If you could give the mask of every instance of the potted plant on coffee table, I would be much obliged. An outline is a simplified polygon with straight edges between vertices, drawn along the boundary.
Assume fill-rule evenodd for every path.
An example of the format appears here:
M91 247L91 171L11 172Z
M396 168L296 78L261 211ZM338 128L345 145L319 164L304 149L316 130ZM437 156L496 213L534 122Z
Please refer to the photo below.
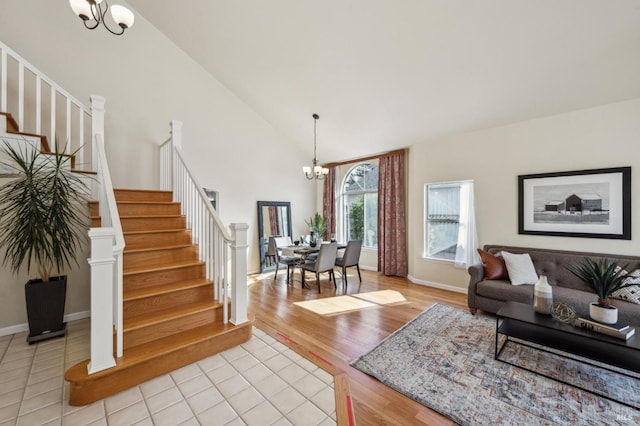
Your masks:
M567 269L591 288L595 292L598 297L598 301L590 304L590 314L591 318L599 322L610 324L616 323L618 318L618 311L616 307L611 305L610 298L613 293L620 289L637 285L637 282L631 282L628 281L632 274L625 270L627 266L620 267L617 263L609 259L605 258L595 261L589 258L585 258L582 264L574 265L568 265Z
M13 170L12 179L0 187L0 247L5 253L3 265L8 265L16 275L24 265L28 273L36 268L39 278L29 280L25 285L25 293L29 326L29 343L65 334L64 311L66 292L66 276L62 274L64 267L77 262L76 254L82 243L84 232L88 227L84 210L87 199L87 186L69 167L71 156L61 153L56 140L54 153L48 154L42 153L26 141L18 141L19 146L5 142L2 148L5 166Z

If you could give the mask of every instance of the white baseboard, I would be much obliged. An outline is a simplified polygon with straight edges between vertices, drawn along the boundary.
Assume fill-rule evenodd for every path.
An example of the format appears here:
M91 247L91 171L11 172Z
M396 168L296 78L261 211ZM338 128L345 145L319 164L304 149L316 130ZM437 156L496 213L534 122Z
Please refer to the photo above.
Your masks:
M469 289L434 282L423 280L418 279L409 275L406 277L413 283L417 284L431 287L441 289L458 293L467 294Z
M0 329L0 336L10 335L12 334L21 333L29 330L28 323L24 323L6 327ZM64 316L64 321L67 322L86 318L90 317L90 311L83 311L79 312L68 314Z
M361 265L359 266L361 270L365 270L370 271L377 272L377 269L378 268L369 266Z

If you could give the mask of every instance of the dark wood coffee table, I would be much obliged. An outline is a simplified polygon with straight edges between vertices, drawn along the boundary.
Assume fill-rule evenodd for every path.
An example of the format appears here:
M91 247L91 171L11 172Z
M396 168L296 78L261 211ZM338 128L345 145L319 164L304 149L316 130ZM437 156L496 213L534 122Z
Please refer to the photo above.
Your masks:
M640 339L636 334L626 341L595 332L579 328L572 325L554 320L551 315L544 315L536 313L531 305L514 302L506 302L496 315L495 359L551 379L580 389L636 409L640 407L632 405L600 393L596 390L588 389L530 369L506 360L500 359L500 355L508 341L589 364L637 379L640 372ZM526 343L532 343L556 350L552 351ZM500 346L499 337L502 333L506 337ZM598 361L600 364L591 363L586 360ZM576 355L583 358L578 359L570 355ZM618 369L609 368L608 366L618 367Z

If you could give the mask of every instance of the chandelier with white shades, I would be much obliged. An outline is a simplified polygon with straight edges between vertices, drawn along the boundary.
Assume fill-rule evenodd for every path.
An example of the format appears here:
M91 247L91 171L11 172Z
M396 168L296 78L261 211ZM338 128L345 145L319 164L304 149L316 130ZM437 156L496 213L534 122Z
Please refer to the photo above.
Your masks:
M122 35L126 29L131 27L134 22L134 14L126 7L118 5L109 6L106 0L69 0L70 5L75 14L82 19L86 28L92 30L96 28L102 23L105 28L114 35ZM110 10L112 19L119 28L114 31L106 24L105 17L108 10Z
M316 131L317 121L319 118L319 114L313 114L314 122L314 155L311 167L307 166L303 166L303 172L306 178L310 180L314 179L323 180L329 172L329 169L324 167L319 166L316 156Z

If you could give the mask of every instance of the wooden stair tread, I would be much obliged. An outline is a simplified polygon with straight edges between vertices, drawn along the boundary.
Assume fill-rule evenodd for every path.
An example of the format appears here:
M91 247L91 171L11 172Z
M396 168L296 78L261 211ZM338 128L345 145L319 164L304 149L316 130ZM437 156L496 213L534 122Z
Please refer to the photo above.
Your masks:
M65 380L70 381L77 381L88 380L111 374L117 369L127 368L153 358L159 355L182 350L200 341L206 340L212 336L218 336L238 328L245 327L251 327L253 323L253 318L249 322L238 325L234 325L230 323L225 324L221 322L184 331L175 335L150 342L133 347L126 351L122 357L116 359L116 364L115 368L104 370L88 376L86 368L82 368L87 361L79 363L67 371L65 375Z
M161 265L148 266L140 267L134 267L125 269L123 273L124 276L139 274L158 271L168 270L182 268L192 266L199 266L204 264L204 262L197 260L199 261L181 261L169 263L170 264L165 263Z
M124 230L123 235L140 235L144 234L165 233L170 233L172 232L177 233L186 231L190 231L189 229L179 228L174 228L172 229L148 230L129 231L125 231Z
M71 169L71 172L76 173L84 174L97 175L97 172L89 170L85 170Z
M137 205L141 204L158 205L177 205L181 204L179 202L169 201L151 201L143 200L139 201L127 200L119 200L121 201L116 201L116 204L128 204Z
M125 333L129 331L173 320L184 316L215 309L222 307L222 303L212 300L209 301L199 302L175 307L165 310L137 316L126 321L123 326L123 330Z
M172 292L175 291L190 289L205 286L212 285L211 281L202 278L202 279L185 280L175 283L159 285L151 287L145 287L133 290L125 290L123 296L125 302L136 300Z
M127 219L148 219L150 218L155 219L159 219L163 218L167 219L180 218L186 217L183 215L177 215L162 214L158 215L144 215L124 216L120 216L120 220Z

